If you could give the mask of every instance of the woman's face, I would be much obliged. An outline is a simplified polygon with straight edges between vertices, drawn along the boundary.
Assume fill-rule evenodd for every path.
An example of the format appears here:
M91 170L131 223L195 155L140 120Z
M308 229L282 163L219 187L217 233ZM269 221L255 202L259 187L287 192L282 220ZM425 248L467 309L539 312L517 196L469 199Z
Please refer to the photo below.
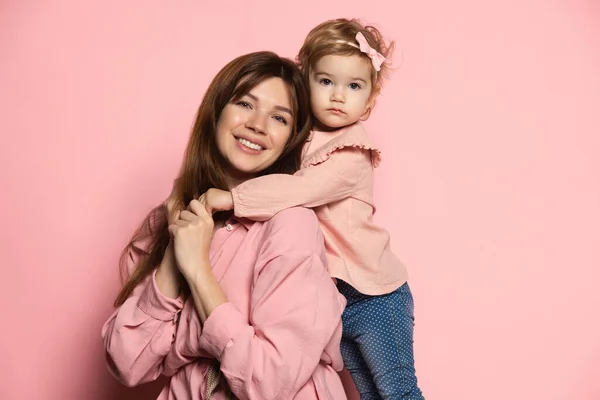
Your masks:
M262 82L250 90L248 94L233 102L228 103L223 110L217 123L217 134L216 138L218 150L228 163L227 173L233 186L256 176L262 171L271 166L280 156L291 134L294 121L290 96L288 86L282 79L274 77Z

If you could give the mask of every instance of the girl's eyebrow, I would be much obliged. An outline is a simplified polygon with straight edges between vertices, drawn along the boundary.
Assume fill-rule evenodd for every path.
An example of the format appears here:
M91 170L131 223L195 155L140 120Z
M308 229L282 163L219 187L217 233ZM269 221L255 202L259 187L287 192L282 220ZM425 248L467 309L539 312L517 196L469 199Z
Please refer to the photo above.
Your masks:
M351 77L350 80L355 81L362 81L366 86L367 82L365 79L359 77ZM315 72L316 77L317 76L322 75L329 77L333 77L334 76L330 74L325 72Z
M367 82L367 81L362 78L357 77L355 78L351 78L351 80L362 81L366 86Z
M273 108L279 111L285 112L289 114L290 116L294 116L293 115L292 111L288 108L283 106L277 105ZM259 101L258 97L257 97L251 93L246 94L246 95L255 101Z

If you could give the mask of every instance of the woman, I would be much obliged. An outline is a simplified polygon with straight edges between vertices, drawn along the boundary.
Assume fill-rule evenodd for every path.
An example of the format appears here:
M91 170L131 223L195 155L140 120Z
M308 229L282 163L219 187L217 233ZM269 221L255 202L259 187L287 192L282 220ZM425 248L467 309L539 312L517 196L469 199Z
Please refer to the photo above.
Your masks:
M117 308L102 329L109 367L115 376L129 387L151 381L163 374L171 377L158 399L344 399L345 395L337 373L343 366L339 349L341 337L341 316L345 302L338 293L326 270L323 238L315 214L308 209L294 208L281 212L267 222L255 222L207 212L202 195L211 187L229 189L256 176L272 173L293 173L300 165L302 148L310 130L308 94L299 71L292 62L269 52L258 52L237 58L222 69L210 85L199 108L180 174L168 202L152 211L125 250L121 265L128 277L115 303Z

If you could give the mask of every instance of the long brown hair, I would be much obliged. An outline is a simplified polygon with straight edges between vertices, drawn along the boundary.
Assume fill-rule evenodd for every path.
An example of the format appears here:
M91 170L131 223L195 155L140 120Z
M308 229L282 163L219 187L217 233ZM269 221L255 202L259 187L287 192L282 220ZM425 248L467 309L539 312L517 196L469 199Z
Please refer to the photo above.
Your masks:
M274 53L263 51L240 56L229 63L218 73L209 86L198 109L184 157L180 173L174 187L175 202L180 205L185 205L211 188L228 190L225 171L226 162L218 150L216 142L216 126L223 109L228 103L236 101L262 82L273 77L281 78L288 86L292 105L293 119L292 132L282 154L274 164L260 174L262 175L276 173L292 174L300 168L303 143L309 138L311 122L309 96L302 74L293 61L280 57ZM117 308L130 296L135 287L158 267L169 244L168 220L165 206L161 204L150 212L121 254L120 264L121 274L124 284L114 303ZM128 254L139 240L147 240L150 244L145 254L139 261L131 275L127 269ZM190 290L184 280L181 281L184 294ZM224 215L215 214L215 219L224 219Z

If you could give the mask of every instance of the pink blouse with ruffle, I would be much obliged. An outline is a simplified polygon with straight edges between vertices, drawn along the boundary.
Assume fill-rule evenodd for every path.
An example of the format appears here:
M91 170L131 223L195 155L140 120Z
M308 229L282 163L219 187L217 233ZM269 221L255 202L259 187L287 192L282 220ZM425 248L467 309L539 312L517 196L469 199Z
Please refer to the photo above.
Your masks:
M374 206L373 193L374 169L380 161L380 152L372 142L361 124L357 123L349 127L333 132L315 132L306 150L301 170L294 175L279 174L264 176L247 181L232 190L235 215L256 220L267 220L286 208L297 206L314 208L324 235L330 273L332 277L343 280L364 294L377 295L388 293L398 288L408 280L407 271L404 265L391 251L389 232L373 223Z

